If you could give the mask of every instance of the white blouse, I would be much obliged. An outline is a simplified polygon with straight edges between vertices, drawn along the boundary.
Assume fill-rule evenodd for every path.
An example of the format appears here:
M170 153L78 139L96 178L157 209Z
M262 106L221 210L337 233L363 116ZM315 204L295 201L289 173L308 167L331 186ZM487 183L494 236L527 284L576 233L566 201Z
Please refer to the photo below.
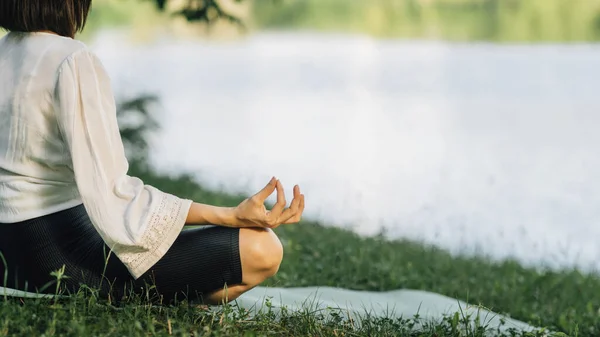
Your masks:
M134 277L138 278L158 261L172 245L184 226L191 202L160 191L127 174L128 166L117 123L116 108L109 77L98 58L82 43L75 40L47 33L19 33L13 32L0 39L0 223L14 223L42 216L83 204L95 228L116 256L123 262Z

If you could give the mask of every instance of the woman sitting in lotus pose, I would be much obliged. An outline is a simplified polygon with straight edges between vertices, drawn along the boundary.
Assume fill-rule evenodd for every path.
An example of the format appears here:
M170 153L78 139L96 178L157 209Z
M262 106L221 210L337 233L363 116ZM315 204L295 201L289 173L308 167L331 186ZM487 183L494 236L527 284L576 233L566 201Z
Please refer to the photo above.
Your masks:
M64 267L65 278L61 283L64 291L74 292L84 285L99 289L101 294L119 299L132 293L145 293L151 285L164 301L182 298L210 303L223 303L234 299L276 273L282 260L282 244L270 228L299 222L304 208L304 197L296 185L291 205L287 208L282 184L274 178L259 192L232 209L196 203L158 190L127 174L128 167L117 123L115 103L109 77L98 58L82 43L75 40L75 33L83 30L92 0L0 0L0 26L9 33L0 40L0 273L3 277L2 291L15 290L32 293L54 293L56 278L51 273ZM277 202L269 212L265 207L264 201L277 190ZM211 225L206 227L182 231L185 225Z

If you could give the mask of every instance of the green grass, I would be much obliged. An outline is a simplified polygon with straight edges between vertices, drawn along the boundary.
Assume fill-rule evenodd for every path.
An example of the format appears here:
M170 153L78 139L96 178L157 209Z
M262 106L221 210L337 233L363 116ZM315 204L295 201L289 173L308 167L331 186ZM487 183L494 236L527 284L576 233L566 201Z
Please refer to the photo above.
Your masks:
M266 284L273 286L332 286L360 290L391 290L405 288L432 291L484 306L493 310L541 327L575 336L600 336L600 277L573 271L551 272L525 268L513 261L495 263L482 258L453 256L442 250L410 241L389 241L381 237L363 238L349 231L305 221L297 225L283 226L277 229L285 248L285 257L279 273ZM404 319L365 317L360 327L353 326L339 317L327 317L309 310L294 313L285 311L279 320L269 311L252 318L235 306L213 309L183 303L169 307L153 306L139 297L117 307L96 298L93 292L83 292L55 303L49 299L19 300L0 300L0 336L222 336L252 336L275 335L298 336L483 336L483 330L466 329L459 314L415 330L415 321L410 318ZM235 205L244 197L215 192L203 188L186 176L170 177L139 169L134 166L131 173L141 177L148 183L166 191L202 202L220 205Z
M230 305L214 310L204 307L182 303L176 306L166 307L145 305L142 301L118 307L96 302L95 297L81 293L58 303L40 299L23 301L11 300L0 302L0 335L7 336L179 336L416 336L474 336L484 336L485 327L467 328L460 315L451 316L439 322L426 322L417 329L417 319L364 317L360 326L350 323L340 315L326 316L316 311L285 312L278 316L272 310L268 309L251 318L246 310ZM502 336L544 336L540 333L523 334L518 332L508 332Z

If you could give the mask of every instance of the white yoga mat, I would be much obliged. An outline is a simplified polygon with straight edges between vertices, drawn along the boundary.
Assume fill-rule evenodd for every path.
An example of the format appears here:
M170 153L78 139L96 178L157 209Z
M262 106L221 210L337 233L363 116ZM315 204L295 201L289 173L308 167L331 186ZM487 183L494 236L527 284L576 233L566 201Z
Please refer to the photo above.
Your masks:
M462 317L469 317L473 325L479 319L479 324L497 332L501 331L505 332L512 328L521 331L534 331L538 329L530 325L493 312L479 306L470 305L461 301L434 293L412 290L399 290L384 292L356 291L327 287L281 288L257 287L238 298L236 302L241 307L256 312L267 309L264 302L269 299L271 309L277 312L284 306L289 310L320 309L324 312L330 311L351 316L355 322L360 323L360 319L355 319L366 315L408 319L412 319L418 314L422 323L431 322L440 323L444 317L459 312Z

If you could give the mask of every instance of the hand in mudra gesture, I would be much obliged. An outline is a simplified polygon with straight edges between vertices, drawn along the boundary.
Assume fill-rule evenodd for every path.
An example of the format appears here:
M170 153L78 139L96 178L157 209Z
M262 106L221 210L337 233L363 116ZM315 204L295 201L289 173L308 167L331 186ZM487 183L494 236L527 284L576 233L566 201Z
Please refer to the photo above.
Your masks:
M252 227L275 228L282 224L287 224L298 223L301 219L304 208L304 195L300 193L300 189L298 185L294 186L294 197L288 209L286 207L286 201L282 183L273 177L270 182L260 191L251 197L245 200L235 208L235 215L240 227ZM277 201L270 211L264 206L265 200L275 191L277 191Z

